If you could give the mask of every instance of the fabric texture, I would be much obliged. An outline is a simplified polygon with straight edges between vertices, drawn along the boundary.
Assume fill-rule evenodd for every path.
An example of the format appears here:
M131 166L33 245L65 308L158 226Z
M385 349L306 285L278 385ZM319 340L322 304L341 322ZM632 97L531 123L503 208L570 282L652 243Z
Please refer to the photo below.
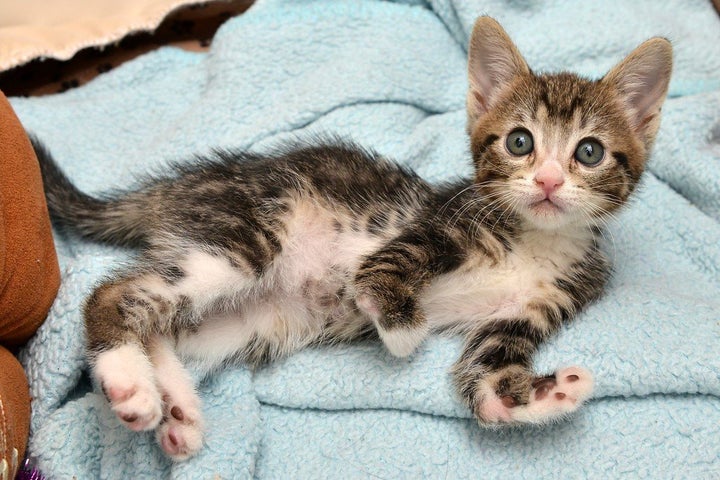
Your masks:
M30 416L30 399L27 379L19 362L6 347L16 349L28 340L44 320L58 290L60 276L37 159L23 128L5 96L0 91L0 373L0 461L6 461L8 469L17 467L18 457L22 459L27 445Z
M474 19L488 13L501 21L535 71L573 70L596 79L645 39L657 35L668 37L675 47L675 69L659 135L644 181L633 202L608 227L604 247L616 266L607 293L537 353L538 373L573 364L586 366L596 377L595 397L574 417L547 427L493 431L480 429L453 389L448 370L461 351L459 338L431 337L411 359L394 359L377 343L309 349L255 372L236 366L204 380L199 387L207 420L207 445L198 456L177 465L164 458L151 433L136 434L121 427L85 373L80 305L94 284L133 253L56 235L64 282L49 319L22 354L35 400L30 449L46 473L55 478L338 478L464 478L538 478L550 472L570 478L662 478L672 471L689 478L717 478L720 473L720 322L720 46L720 20L706 0L529 2L525 0L308 1L264 0L219 29L208 54L165 48L141 57L76 90L43 98L15 98L12 102L24 124L47 144L69 176L91 194L132 185L139 174L160 170L163 165L220 147L267 151L284 140L330 133L347 137L411 167L433 182L470 173L468 143L465 131L466 45Z

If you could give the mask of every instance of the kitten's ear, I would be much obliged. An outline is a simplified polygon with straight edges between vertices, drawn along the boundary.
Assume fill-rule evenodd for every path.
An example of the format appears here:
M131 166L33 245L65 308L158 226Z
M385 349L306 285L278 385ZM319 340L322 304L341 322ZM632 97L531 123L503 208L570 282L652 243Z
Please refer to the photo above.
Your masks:
M468 65L469 87L467 99L467 114L470 128L478 118L486 113L497 99L498 93L518 75L530 73L530 69L515 45L499 23L490 17L484 16L477 19L470 38L468 53Z
M647 146L651 144L659 127L660 119L660 110L667 94L672 68L672 47L669 41L663 38L656 37L646 41L639 46L609 72L602 80L615 86L619 91L628 113L632 128L640 135Z

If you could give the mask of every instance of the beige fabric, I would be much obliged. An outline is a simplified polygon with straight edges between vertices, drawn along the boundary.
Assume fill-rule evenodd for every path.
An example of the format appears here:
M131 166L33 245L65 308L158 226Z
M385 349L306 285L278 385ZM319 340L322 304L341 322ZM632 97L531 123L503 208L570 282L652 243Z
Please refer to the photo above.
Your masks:
M22 1L0 1L0 72L40 57L48 57L64 60L71 58L77 51L87 47L105 45L119 40L129 33L154 30L171 11L184 5L205 3L210 0L26 0Z

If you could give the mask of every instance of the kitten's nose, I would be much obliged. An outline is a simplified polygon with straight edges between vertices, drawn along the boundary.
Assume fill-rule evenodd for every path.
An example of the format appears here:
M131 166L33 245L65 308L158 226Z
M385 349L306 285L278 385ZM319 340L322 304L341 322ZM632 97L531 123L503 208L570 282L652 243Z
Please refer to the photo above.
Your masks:
M564 182L564 174L561 165L556 162L545 162L535 173L534 181L544 192L547 197L558 189Z

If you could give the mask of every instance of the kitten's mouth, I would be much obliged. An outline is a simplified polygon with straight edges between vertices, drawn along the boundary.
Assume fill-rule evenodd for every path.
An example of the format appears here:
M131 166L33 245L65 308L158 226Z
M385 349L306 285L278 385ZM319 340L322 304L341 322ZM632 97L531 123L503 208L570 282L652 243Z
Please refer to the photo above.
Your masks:
M563 209L558 204L554 202L549 198L545 198L545 199L535 202L530 205L530 209L535 213L546 214L553 214L562 213Z

